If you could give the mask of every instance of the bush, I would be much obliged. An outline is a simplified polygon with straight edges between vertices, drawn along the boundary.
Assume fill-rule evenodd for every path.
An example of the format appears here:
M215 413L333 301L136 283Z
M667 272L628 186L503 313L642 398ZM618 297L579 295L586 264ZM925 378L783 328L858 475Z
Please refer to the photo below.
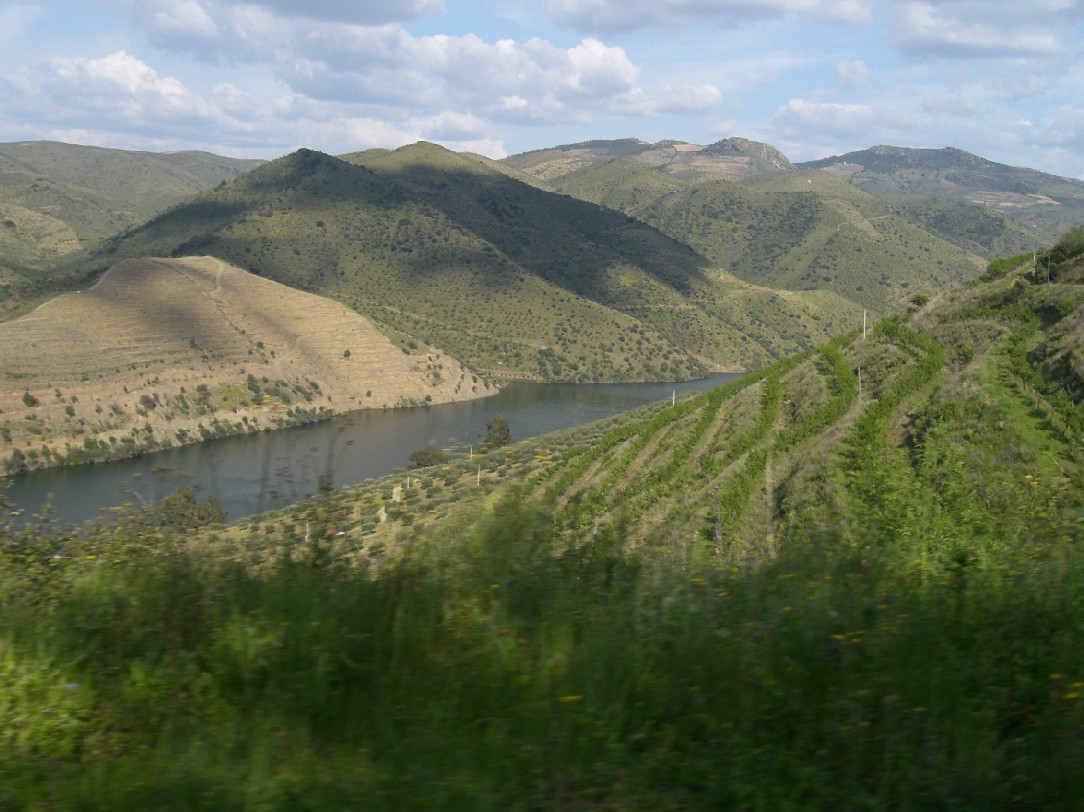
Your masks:
M412 452L409 456L410 462L410 468L414 469L446 464L451 458L448 452L435 447L427 447Z

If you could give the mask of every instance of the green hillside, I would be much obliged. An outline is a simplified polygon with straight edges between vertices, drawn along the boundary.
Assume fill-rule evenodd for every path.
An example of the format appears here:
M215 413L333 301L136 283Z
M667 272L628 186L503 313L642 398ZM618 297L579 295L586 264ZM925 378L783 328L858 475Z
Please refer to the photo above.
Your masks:
M821 173L794 170L761 175L741 181L727 180L685 181L637 162L618 159L589 165L551 183L556 191L619 209L694 247L699 253L744 280L774 288L829 291L880 313L901 309L916 293L929 293L977 275L983 263L975 256L921 228L889 204L846 183Z
M881 196L913 196L953 200L975 205L1009 219L1035 234L1020 248L1035 249L1036 235L1039 241L1049 242L1068 228L1078 225L1084 212L1084 182L1051 175L1030 169L999 164L958 149L915 149L881 145L865 150L805 163L802 167L819 169L846 179L869 192Z
M100 268L128 256L211 254L277 281L337 298L382 326L406 346L417 341L440 347L482 373L511 378L592 381L689 378L708 370L758 367L781 354L816 343L860 316L853 305L818 294L776 298L767 312L745 312L737 302L769 301L771 293L721 278L704 259L686 245L618 212L525 185L492 168L490 162L420 143L391 152L373 151L342 160L303 150L205 193L108 243L94 261Z
M742 278L768 278L775 273L785 277L804 263L813 265L804 285L826 267L839 267L857 246L853 243L824 246L815 236L785 268L776 269L777 254L751 252L739 241L728 252L724 244L738 232L757 229L758 221L764 222L768 244L773 241L773 209L787 204L746 198L742 187L770 188L781 184L813 195L818 205L832 210L850 196L832 186L825 201L817 190L795 188L795 183L810 180L805 170L814 169L845 181L877 198L884 210L866 215L879 219L887 213L910 223L911 229L883 224L874 240L893 244L885 255L873 257L874 277L892 264L892 256L914 257L915 227L964 251L987 259L1032 250L1079 222L1084 201L1084 183L1027 169L1001 165L957 149L927 150L883 146L795 166L773 146L731 137L706 147L665 140L654 145L635 140L582 142L508 157L498 165L545 188L555 189L629 212L640 212L666 191L681 221L670 224L679 240L682 227L696 231L709 245L694 244L700 251L715 249ZM734 198L731 208L713 207L729 222L689 224L682 209L685 204L677 190L726 180L741 186L717 187L708 196ZM940 259L955 267L961 255L951 251ZM752 277L738 266L745 261L763 276ZM893 238L891 231L909 230L911 234ZM698 232L719 231L713 240ZM734 212L734 208L748 208L747 217ZM757 232L754 246L766 237ZM926 234L917 233L917 240L930 240Z
M1078 229L1032 263L992 264L985 282L945 294L862 335L855 331L700 396L650 406L608 421L346 489L231 527L184 491L161 507L77 536L60 528L3 526L0 575L0 802L13 808L420 809L1080 809L1084 803L1084 454L1084 231Z
M0 268L24 277L27 271L47 270L68 256L95 246L102 240L191 196L259 165L260 161L232 159L201 152L148 153L39 141L0 144Z

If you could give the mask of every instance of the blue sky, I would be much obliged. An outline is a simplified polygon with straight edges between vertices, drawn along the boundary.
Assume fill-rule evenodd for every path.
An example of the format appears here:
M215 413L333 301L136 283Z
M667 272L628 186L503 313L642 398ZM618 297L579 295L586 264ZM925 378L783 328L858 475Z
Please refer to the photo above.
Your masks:
M1025 5L983 0L364 0L85 0L0 1L0 141L48 139L129 149L203 149L232 156L274 158L301 146L336 153L428 140L494 157L595 138L674 139L704 145L733 135L768 142L798 162L882 144L915 147L956 147L1002 162L1084 179L1084 0L1033 0Z

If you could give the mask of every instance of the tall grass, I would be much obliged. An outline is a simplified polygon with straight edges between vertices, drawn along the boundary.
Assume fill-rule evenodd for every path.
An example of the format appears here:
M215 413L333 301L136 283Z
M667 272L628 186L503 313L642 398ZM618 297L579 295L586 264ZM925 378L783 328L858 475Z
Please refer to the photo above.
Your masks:
M128 538L123 529L78 543L91 552L53 561L50 580L34 593L26 589L35 567L6 566L0 594L0 799L11 808L50 809L536 809L551 808L952 809L1080 808L1084 794L1076 778L1084 767L1084 660L1079 522L1036 522L992 569L949 560L931 581L886 577L897 560L892 546L846 544L828 535L789 545L771 565L736 577L710 561L693 569L681 550L623 549L620 528L602 531L589 546L560 547L551 516L512 493L465 531L424 536L394 563L376 573L347 568L312 551L294 549L256 570L190 549L174 536ZM23 538L24 553L44 540Z

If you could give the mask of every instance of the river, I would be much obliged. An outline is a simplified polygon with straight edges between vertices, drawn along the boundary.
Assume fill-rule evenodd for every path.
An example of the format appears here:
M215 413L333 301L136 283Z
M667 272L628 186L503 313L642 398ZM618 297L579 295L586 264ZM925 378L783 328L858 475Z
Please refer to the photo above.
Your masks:
M740 375L720 374L698 381L678 383L613 384L510 384L494 396L458 403L408 409L359 411L307 426L219 439L115 462L32 471L9 480L6 498L26 516L41 516L47 507L55 520L71 524L91 519L116 506L152 504L187 483L201 499L213 494L221 501L231 522L317 494L322 480L336 488L383 475L409 464L410 452L430 445L466 450L482 441L489 419L500 414L508 420L515 441L592 422L653 402L692 391L708 391Z

